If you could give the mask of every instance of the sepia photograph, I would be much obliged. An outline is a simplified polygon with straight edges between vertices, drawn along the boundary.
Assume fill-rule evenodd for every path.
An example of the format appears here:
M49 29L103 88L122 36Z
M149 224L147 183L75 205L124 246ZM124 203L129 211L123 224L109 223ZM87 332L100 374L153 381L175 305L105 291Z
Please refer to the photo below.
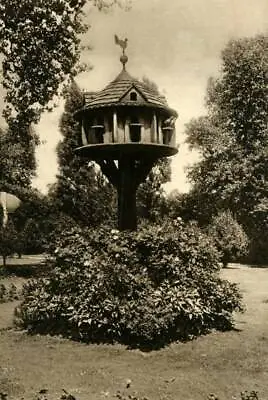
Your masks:
M0 400L268 400L268 0L0 0Z

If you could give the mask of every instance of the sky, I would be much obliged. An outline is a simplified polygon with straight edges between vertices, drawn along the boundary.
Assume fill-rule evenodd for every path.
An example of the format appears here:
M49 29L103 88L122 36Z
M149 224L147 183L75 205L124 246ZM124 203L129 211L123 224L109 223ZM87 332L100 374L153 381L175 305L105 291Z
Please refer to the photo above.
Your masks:
M176 109L179 115L176 127L179 152L172 160L172 180L166 187L167 191L177 189L182 192L189 190L184 168L198 159L198 155L187 148L184 133L185 125L190 119L205 114L204 100L208 78L219 74L221 62L221 51L231 38L253 36L259 33L268 33L268 0L132 0L132 6L128 12L115 6L110 12L100 12L92 7L87 7L85 19L91 26L82 40L93 48L83 53L82 60L90 63L94 69L76 78L81 89L92 91L100 90L118 75L122 67L119 60L121 50L114 42L114 33L123 38L128 37L128 47L126 52L128 56L127 70L133 76L139 78L145 76L156 82L161 92L165 94L170 107ZM61 104L53 113L44 114L36 130L44 143L37 149L38 175L33 184L45 193L47 184L53 183L57 169L55 147L61 138L58 128L58 122L64 106Z

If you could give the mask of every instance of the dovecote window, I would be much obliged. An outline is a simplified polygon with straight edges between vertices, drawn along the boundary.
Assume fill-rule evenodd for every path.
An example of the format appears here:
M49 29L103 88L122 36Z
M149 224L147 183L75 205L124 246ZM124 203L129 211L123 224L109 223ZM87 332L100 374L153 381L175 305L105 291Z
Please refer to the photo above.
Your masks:
M133 101L137 101L137 93L135 92L131 92L130 95L130 100Z
M142 125L139 121L137 117L133 117L131 118L130 127L130 136L131 142L140 142L141 140L141 129Z
M163 135L163 144L168 145L170 144L174 131L174 128L170 127L164 127L163 129L162 127Z
M172 116L163 121L162 127L163 137L163 144L168 145L169 145L172 139L173 133L174 135L175 125L175 118Z
M105 130L104 123L102 118L97 118L94 125L91 126L92 131L93 130L95 138L95 143L103 143L104 141L104 136Z

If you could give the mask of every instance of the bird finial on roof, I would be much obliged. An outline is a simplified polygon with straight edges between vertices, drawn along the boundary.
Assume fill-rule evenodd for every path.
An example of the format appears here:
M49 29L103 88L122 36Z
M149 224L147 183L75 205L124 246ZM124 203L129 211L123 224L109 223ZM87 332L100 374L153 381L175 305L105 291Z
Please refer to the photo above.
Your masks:
M125 69L125 64L127 63L128 59L128 58L125 53L125 49L127 48L128 40L126 37L124 40L120 39L119 38L116 34L114 36L115 40L115 44L119 45L122 48L123 52L120 58L120 60L123 65L123 69Z

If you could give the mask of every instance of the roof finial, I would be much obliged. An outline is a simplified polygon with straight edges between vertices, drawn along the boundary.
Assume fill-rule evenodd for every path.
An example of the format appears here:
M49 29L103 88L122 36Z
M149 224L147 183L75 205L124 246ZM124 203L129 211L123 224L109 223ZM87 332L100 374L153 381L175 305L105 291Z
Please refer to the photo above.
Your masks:
M123 52L120 58L120 60L123 65L123 69L125 70L125 64L127 63L128 59L127 55L125 54L125 50L127 47L128 39L126 38L123 40L118 38L118 37L115 33L114 37L115 39L115 43L121 47Z

